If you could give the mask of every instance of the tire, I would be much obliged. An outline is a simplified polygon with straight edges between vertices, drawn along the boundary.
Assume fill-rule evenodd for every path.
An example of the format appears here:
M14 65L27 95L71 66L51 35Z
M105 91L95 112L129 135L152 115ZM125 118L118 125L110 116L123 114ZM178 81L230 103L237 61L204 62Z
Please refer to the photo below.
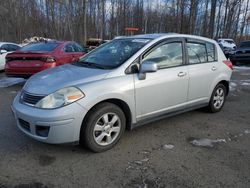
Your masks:
M94 152L102 152L111 149L120 139L125 130L126 124L126 119L124 114L122 110L116 105L111 103L106 102L97 105L89 112L86 118L86 121L83 122L82 129L80 135L80 144L82 144Z
M215 88L212 93L208 107L208 110L213 113L219 112L223 107L224 106L227 94L227 90L225 86L223 84L219 83Z

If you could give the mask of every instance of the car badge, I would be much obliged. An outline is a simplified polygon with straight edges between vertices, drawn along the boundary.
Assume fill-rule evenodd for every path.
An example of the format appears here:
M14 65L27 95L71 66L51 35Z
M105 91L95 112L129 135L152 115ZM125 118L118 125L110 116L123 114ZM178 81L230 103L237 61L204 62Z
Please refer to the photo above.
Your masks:
M245 49L244 51L243 49L242 53L246 53Z
M23 57L23 61L24 60L27 58Z

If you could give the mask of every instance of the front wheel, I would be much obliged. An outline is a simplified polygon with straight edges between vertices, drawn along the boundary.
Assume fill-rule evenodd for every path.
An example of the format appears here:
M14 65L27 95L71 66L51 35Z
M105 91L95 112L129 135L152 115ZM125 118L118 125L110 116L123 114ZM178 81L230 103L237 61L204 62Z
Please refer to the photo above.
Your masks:
M82 126L83 126L81 133L81 135L80 142L85 145L91 150L95 152L100 152L105 151L110 149L118 142L125 130L126 121L125 116L123 112L118 106L111 103L101 103L92 109L89 113L86 120Z
M226 98L226 91L227 93L226 87L222 84L218 84L215 88L210 99L210 101L208 107L209 111L215 113L215 112L219 112L222 108L224 105Z

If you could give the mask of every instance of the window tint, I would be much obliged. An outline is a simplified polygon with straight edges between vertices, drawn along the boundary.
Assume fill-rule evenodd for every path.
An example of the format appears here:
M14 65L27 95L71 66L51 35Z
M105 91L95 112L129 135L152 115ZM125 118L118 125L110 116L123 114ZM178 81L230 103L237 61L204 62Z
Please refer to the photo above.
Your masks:
M89 53L85 56L81 58L79 63L86 64L86 62L107 68L111 69L119 66L129 59L131 57L139 50L143 47L148 43L150 42L150 39L137 38L137 39L130 38L126 38L124 39L116 39L108 43L102 45Z
M75 52L74 45L70 43L71 44L67 44L64 49L64 51L70 53L71 52Z
M10 51L15 51L19 49L20 49L20 47L16 45L10 44L9 43L9 47Z
M203 63L207 62L207 61L206 45L205 44L197 43L187 43L187 50L189 59L189 63L192 64Z
M215 45L211 43L206 43L207 54L208 62L211 62L216 61L216 57L215 52L216 54L215 49Z
M163 68L177 66L182 65L183 61L182 47L182 43L180 42L172 42L174 43L169 43L162 45L158 47L148 54L147 54L143 60L143 61L147 60L156 62L158 66L158 68Z
M37 51L45 51L47 52L52 51L58 47L59 45L59 43L47 43L43 42L41 43L36 43L30 44L21 48L20 51L32 51L30 52Z
M225 40L225 42L232 44L235 42L232 40Z
M8 53L10 51L9 46L8 44L3 44L5 45L2 45L1 49L6 50Z
M83 52L83 50L81 46L75 43L73 45L75 53L76 52Z
M250 46L250 41L244 41L246 42L241 42L239 46L239 47L244 48L249 48Z

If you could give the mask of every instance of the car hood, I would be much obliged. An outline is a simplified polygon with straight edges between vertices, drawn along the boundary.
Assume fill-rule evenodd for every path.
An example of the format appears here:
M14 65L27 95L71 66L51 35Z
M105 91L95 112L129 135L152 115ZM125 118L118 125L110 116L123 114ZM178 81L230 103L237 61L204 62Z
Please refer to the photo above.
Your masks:
M97 69L82 67L77 66L69 64L61 66L55 68L46 70L36 74L31 77L26 83L23 89L28 92L31 93L39 95L46 95L54 92L62 88L64 88L70 86L75 86L90 82L97 80L104 79L111 70Z

